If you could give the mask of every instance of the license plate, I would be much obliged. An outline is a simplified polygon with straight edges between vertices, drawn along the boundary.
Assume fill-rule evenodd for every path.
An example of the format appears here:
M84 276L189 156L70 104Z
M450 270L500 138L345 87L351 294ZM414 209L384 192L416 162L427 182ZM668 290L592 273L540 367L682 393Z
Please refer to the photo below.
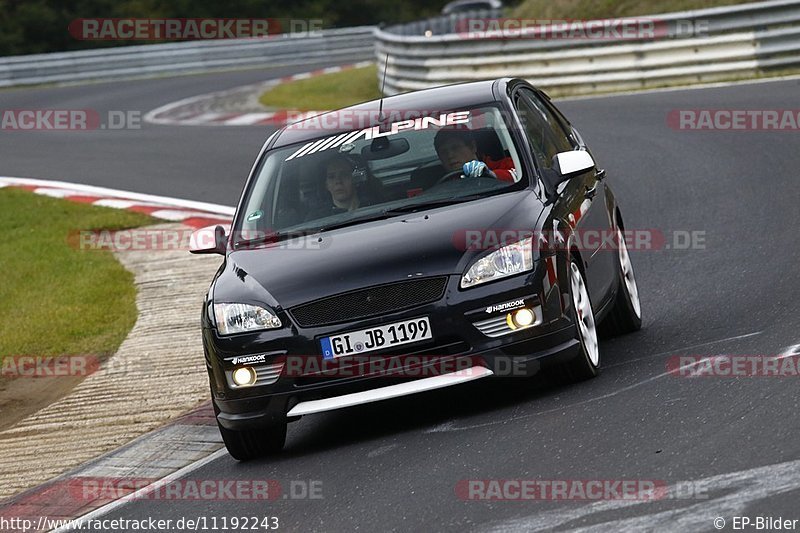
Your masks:
M320 339L324 359L328 359L366 353L378 350L390 348L433 338L428 317L414 319L324 338Z

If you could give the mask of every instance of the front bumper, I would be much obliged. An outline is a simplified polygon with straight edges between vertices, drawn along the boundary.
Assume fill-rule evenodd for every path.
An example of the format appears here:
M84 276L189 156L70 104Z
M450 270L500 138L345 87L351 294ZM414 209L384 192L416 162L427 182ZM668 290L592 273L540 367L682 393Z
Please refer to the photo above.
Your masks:
M396 313L320 328L299 328L285 311L279 310L282 323L291 325L282 329L220 338L206 318L204 322L204 344L213 398L221 425L229 429L245 429L283 422L299 404L379 389L455 371L484 368L497 376L526 376L536 373L541 367L566 361L579 354L579 346L569 310L564 308L565 299L557 283L546 294L537 271L466 290L459 290L460 276L450 276L444 296L437 302ZM320 338L424 316L429 318L434 339L398 347L385 352L369 353L369 360L386 362L377 373L374 365L359 367L349 361L332 367L321 356ZM274 381L245 388L231 387L230 374L241 358L263 353L262 361L280 370ZM510 309L502 305L520 301L525 307L538 309L536 326L511 332L496 326L487 329L486 322L500 323ZM306 414L306 408L294 410Z

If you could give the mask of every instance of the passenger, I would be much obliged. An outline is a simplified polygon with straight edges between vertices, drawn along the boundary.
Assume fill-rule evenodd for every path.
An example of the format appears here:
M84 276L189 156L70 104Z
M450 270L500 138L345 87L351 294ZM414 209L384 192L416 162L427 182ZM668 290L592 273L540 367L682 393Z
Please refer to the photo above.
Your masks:
M326 190L330 193L332 200L332 213L340 211L353 211L359 207L361 203L353 177L353 173L355 169L354 165L345 157L336 157L327 163L326 168L326 176L325 180Z
M371 176L367 170L359 167L355 161L349 157L338 154L326 161L324 166L325 172L324 182L325 190L330 196L330 204L314 212L309 220L313 218L322 218L333 215L352 211L385 201L385 196L381 182Z

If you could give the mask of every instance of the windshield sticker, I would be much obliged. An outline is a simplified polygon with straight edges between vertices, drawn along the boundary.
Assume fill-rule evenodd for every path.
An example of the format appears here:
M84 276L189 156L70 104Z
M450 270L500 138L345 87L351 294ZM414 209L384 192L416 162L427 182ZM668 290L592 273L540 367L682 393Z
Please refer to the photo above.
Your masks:
M263 216L263 211L259 210L258 210L251 213L247 216L247 221L253 221L259 219Z
M284 160L287 161L341 146L340 151L349 151L353 149L352 143L362 138L368 140L395 135L403 131L427 129L431 127L441 127L460 124L467 124L470 120L470 111L460 111L440 115L438 119L434 117L424 117L394 122L383 133L380 126L375 126L356 131L336 135L307 143Z

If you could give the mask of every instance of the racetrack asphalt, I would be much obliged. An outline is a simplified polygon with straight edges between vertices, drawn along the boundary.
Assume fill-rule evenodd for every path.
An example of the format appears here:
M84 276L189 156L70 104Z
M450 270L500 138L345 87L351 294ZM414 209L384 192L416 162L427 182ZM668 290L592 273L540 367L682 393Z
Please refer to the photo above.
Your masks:
M587 139L620 203L627 229L705 232L705 249L632 252L644 313L643 331L600 343L605 369L598 379L572 386L553 386L535 379L491 380L309 417L291 425L284 455L243 464L225 456L190 474L190 479L276 479L287 489L292 480L321 481L322 499L279 499L275 501L136 501L119 508L105 518L277 516L284 531L392 530L396 531L568 529L590 527L594 530L714 530L713 519L740 515L800 518L800 425L797 377L683 378L667 373L669 357L684 355L777 355L800 342L800 319L796 311L800 295L800 247L798 243L800 131L689 132L668 128L667 113L677 109L796 109L800 80L565 101L558 105ZM257 127L177 127L143 124L142 130L78 132L0 132L0 175L51 178L234 206L254 158L270 129ZM170 101L293 73L291 68L68 87L0 91L1 109L43 108L147 111ZM671 485L694 480L706 497L652 502L508 501L462 501L455 492L458 481L468 479L611 480L659 480Z

